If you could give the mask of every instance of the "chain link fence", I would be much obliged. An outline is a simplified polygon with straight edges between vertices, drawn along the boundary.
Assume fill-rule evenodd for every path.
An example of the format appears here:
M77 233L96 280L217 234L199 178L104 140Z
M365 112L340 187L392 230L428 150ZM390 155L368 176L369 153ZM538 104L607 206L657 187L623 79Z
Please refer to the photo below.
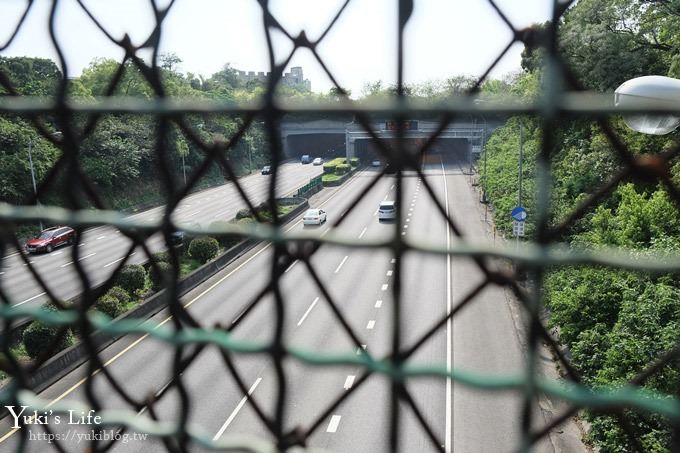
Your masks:
M11 336L2 336L2 369L12 378L0 392L3 405L28 406L39 411L97 410L105 425L160 437L169 451L184 451L192 444L212 449L271 451L304 446L338 405L353 397L370 376L382 375L391 380L388 451L400 451L398 440L399 411L408 406L431 441L432 451L444 450L406 385L409 379L428 377L453 380L484 391L517 390L523 395L520 451L526 451L584 407L615 416L630 436L631 449L643 450L626 420L626 412L634 410L663 416L680 435L680 404L674 396L647 393L639 387L660 368L679 357L680 345L649 362L649 366L626 387L593 390L585 385L540 318L543 278L547 268L586 264L656 273L680 271L680 258L673 256L631 259L625 251L574 251L559 244L570 227L611 193L622 180L637 179L661 182L676 205L680 206L680 193L670 177L670 162L680 153L680 145L660 154L634 155L619 139L607 120L615 111L610 98L583 93L557 49L556 23L572 2L555 1L552 23L544 34L532 29L516 29L493 0L487 1L511 31L512 38L466 95L445 104L413 103L406 94L404 79L404 33L413 9L413 1L402 0L398 2L397 79L395 98L369 105L352 101L327 67L317 48L353 1L346 0L317 40L289 33L274 17L266 0L260 1L271 69L265 94L253 104L169 98L157 63L164 22L175 1L161 7L151 0L156 26L142 45L134 45L127 36L117 40L82 0L75 1L95 26L125 54L103 97L91 102L74 102L70 96L69 72L63 49L55 34L55 18L62 2L52 1L49 28L63 74L56 97L46 99L19 95L8 75L0 72L0 84L8 94L0 97L1 115L25 118L43 138L60 149L60 156L38 184L37 193L20 206L0 204L0 252L4 255L15 248L41 288L57 307L51 311L16 305L5 290L13 282L2 279L0 315L5 333L17 322L28 317L58 328L59 337L77 329L91 356L87 366L90 373L101 373L130 409L114 410L102 406L87 382L86 402L49 401L34 393L29 376L52 355L59 342L29 363L18 361L11 351ZM155 270L159 266L145 241L159 232L170 245L175 228L170 215L213 164L232 180L244 205L258 215L226 154L241 140L255 120L263 120L271 150L271 179L269 189L270 224L253 228L231 225L210 229L212 236L262 239L273 245L269 284L251 300L254 308L267 296L273 297L276 329L271 342L260 344L234 338L231 327L205 325L181 303L177 288L179 275L177 254L170 248L170 275L165 284L171 324L159 325L123 320L115 322L90 310L100 296L110 289L134 250L142 250ZM451 229L461 239L447 249L409 243L399 234L401 221L394 223L394 240L358 243L352 238L330 235L322 239L284 232L274 201L280 163L284 160L279 128L283 115L290 113L325 115L352 114L396 173L397 195L402 196L404 171L416 172ZM420 146L419 155L425 154L443 130L463 114L492 114L505 115L537 115L542 121L542 144L537 160L537 218L534 239L520 250L489 247L466 242L459 224L450 217L421 170L419 156L405 152L403 122L414 117L440 117L439 128ZM332 308L338 324L361 350L361 343L313 266L311 259L324 244L351 248L388 249L396 260L393 294L392 352L386 357L375 357L365 351L357 355L324 355L285 344L283 328L284 297L280 285L285 269L299 259ZM487 287L496 285L509 289L521 303L529 319L525 372L520 375L486 375L440 366L414 366L408 359ZM106 115L149 115L155 117L155 143L152 150L167 198L162 218L154 223L140 223L110 208L81 166L82 144ZM227 369L245 395L249 390L232 358L234 353L267 355L275 365L278 382L278 396L271 414L251 399L250 403L275 442L227 437L215 441L187 421L191 401L183 376L206 346L217 346ZM79 305L65 307L23 251L15 232L19 225L41 221L73 225L80 235L88 228L106 224L117 228L133 242L125 258L118 263L104 286L94 286L81 262L79 247L72 247L73 265L83 284ZM623 164L620 170L557 224L549 223L552 154L562 118L591 117L606 135ZM470 257L485 277L483 282L461 298L455 307L411 346L400 341L403 305L400 262L406 253ZM174 348L173 379L167 387L180 395L180 408L175 421L160 420L154 409L155 399L134 399L124 381L107 370L90 335L95 331L151 337ZM293 432L285 431L284 408L287 396L284 357L315 367L353 365L364 370L350 390L340 393L313 422ZM475 95L496 65L516 42L546 50L545 90L535 103L475 104ZM295 51L307 48L325 71L343 101L331 104L294 104L276 98L275 91ZM169 154L168 133L176 129L203 153L203 160L180 185L164 159ZM240 118L240 128L224 140L205 140L187 118L220 113ZM539 430L533 428L531 407L539 394L566 401L570 409ZM128 64L139 70L154 92L152 100L114 96ZM547 380L536 373L539 343L551 344L566 375L564 383ZM397 120L396 147L387 146L370 128L374 115ZM288 38L294 47L290 54L276 65L271 39L274 32ZM36 201L57 186L63 191L64 207L38 205ZM519 284L517 270L492 264L500 260L510 260L536 284L529 290ZM1 52L11 44L37 2L27 1L25 11ZM385 175L380 170L350 205L355 206ZM19 451L27 447L26 430L19 429ZM96 451L111 449L113 442L93 442ZM150 65L137 55L148 49L154 57ZM651 111L643 106L629 112ZM339 227L344 218L338 218L332 226Z

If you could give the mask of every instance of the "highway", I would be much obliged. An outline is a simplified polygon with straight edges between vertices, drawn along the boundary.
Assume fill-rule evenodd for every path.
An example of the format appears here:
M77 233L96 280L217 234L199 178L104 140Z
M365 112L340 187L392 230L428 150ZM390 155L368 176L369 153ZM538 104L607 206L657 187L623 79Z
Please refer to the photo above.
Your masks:
M78 260L91 278L91 284L99 284L108 278L132 244L132 240L113 227L103 226L85 230L80 239ZM183 199L174 212L173 222L191 222L202 227L207 227L215 220L232 220L239 209L246 206L232 182L190 195ZM30 262L58 298L66 300L81 293L80 281L75 268L72 247L65 246L48 253L29 255ZM0 266L0 281L14 305L40 305L49 299L44 290L38 284L17 252L6 255ZM279 169L277 195L287 196L323 172L322 167L295 163L285 163ZM271 176L256 173L239 179L240 183L252 202L256 205L267 199ZM157 222L163 214L164 207L160 206L129 216L138 222ZM147 244L152 251L166 249L165 241L160 234L147 239ZM147 261L143 251L139 246L127 262L131 264Z
M391 353L394 304L392 293L397 271L401 271L401 345L412 345L484 278L472 260L408 253L398 264L389 250L356 249L325 245L311 258L315 270L364 350L379 358ZM268 355L233 355L235 365L250 391L246 396L236 385L217 350L207 347L180 377L192 401L188 413L181 412L179 393L173 388L162 395L153 410L161 420L177 420L181 415L215 439L245 433L273 440L248 401L253 398L268 414L273 414L278 393L277 370ZM509 452L517 449L519 439L521 399L511 392L483 394L444 379L411 379L406 386L445 452ZM450 366L484 373L522 373L524 361L517 328L502 288L488 287L450 322L427 341L409 358L409 364ZM398 236L443 245L457 241L416 175L407 173L403 186L403 225L379 222L376 215L379 202L396 198L396 179L385 176L357 205L349 206L355 196L363 191L376 171L371 169L358 173L340 188L324 190L309 201L312 206L327 210L330 222L312 230L322 236L341 214L347 217L334 233L360 241ZM237 339L262 342L270 341L275 329L275 304L272 295L265 297L254 310L240 317L251 298L267 284L271 270L272 247L263 245L252 250L183 298L189 312L205 326L228 325L240 319L233 332ZM337 452L389 452L390 382L379 376L371 376L319 424L306 445ZM279 283L284 303L284 337L288 345L321 353L358 353L358 347L342 327L324 295L300 261L288 268ZM286 377L285 430L308 429L337 397L357 384L364 372L357 367L341 366L314 368L288 358L282 362ZM163 389L172 377L173 349L149 337L127 336L100 353L110 373L121 382L132 397L140 400ZM429 183L450 215L472 241L487 240L477 209L477 201L458 165L431 161L424 168ZM400 404L399 451L409 452L436 451L408 405ZM49 400L85 402L84 365L40 394ZM128 408L101 372L97 374L91 389L105 408ZM160 439L150 439L117 444L112 451L166 451ZM10 429L7 417L0 424L0 451L9 451L17 445L20 436ZM58 451L43 441L28 441L28 451ZM52 432L64 434L74 429L85 434L86 428L52 424ZM559 451L550 440L536 444L536 451ZM151 318L154 323L171 323L167 310ZM62 444L66 451L82 451L84 446L72 441ZM302 229L298 219L287 228ZM38 426L22 429L43 432Z

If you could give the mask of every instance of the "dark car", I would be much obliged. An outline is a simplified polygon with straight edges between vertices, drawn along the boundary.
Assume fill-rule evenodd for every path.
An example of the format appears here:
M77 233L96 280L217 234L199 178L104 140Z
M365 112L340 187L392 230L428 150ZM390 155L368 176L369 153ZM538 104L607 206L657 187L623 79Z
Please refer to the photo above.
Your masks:
M301 163L303 164L307 164L311 163L312 159L311 159L310 155L302 155L301 159Z
M64 226L58 226L43 230L39 236L29 240L26 243L26 251L30 253L46 252L49 253L53 251L56 247L63 245L69 245L73 243L75 239L75 232L72 228Z
M262 168L261 173L263 175L267 175L271 174L271 166L267 165Z

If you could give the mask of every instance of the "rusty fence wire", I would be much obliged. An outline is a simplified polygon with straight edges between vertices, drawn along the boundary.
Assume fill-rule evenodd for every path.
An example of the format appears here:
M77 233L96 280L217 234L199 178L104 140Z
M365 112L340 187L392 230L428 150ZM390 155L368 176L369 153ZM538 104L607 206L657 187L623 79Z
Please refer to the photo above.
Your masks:
M52 0L49 29L63 75L55 98L20 97L7 74L0 73L0 84L9 95L0 97L0 113L26 118L39 134L60 149L60 157L39 183L37 196L30 196L22 206L0 204L0 252L4 255L12 248L23 250L14 233L15 226L41 220L73 225L79 233L93 226L112 225L133 241L131 247L103 286L93 286L80 261L79 247L72 247L72 259L83 288L80 304L51 311L13 305L4 288L12 282L2 280L0 313L5 333L19 320L29 317L59 327L62 336L70 329L77 329L90 354L89 373L99 370L129 407L126 411L106 410L90 390L85 403L58 402L49 408L57 411L96 408L106 424L162 437L168 450L185 450L190 442L210 448L230 448L257 451L302 446L338 405L351 398L370 376L378 374L391 378L389 451L399 451L397 428L402 402L415 414L435 451L443 448L405 385L409 378L428 376L454 380L482 390L515 389L523 394L521 450L525 451L578 411L587 408L614 415L630 434L631 446L642 449L626 422L625 408L659 414L680 431L680 402L669 395L649 395L639 385L680 354L680 345L650 362L648 367L627 386L609 390L587 388L540 318L542 280L547 266L589 264L651 272L680 271L680 257L627 259L625 251L572 251L559 242L568 229L627 179L660 181L676 205L680 206L680 193L670 177L670 163L680 152L680 145L660 154L637 155L626 148L608 121L615 112L611 99L583 92L557 50L555 25L572 2L554 2L552 22L545 33L516 29L493 0L487 0L512 33L511 39L465 96L443 103L415 103L407 97L404 80L404 31L413 10L413 1L398 0L397 80L395 97L376 104L358 103L350 99L316 50L353 0L346 0L317 40L288 32L272 13L266 0L260 0L271 73L264 96L251 104L168 98L157 62L164 22L175 1L161 7L151 0L156 25L142 45L135 45L127 36L117 40L82 0L75 1L101 33L125 53L104 97L88 102L75 102L69 95L69 71L62 47L55 33L55 17L62 1ZM89 310L110 287L134 250L141 249L155 268L159 267L145 241L159 231L169 245L175 227L169 216L212 166L217 165L233 182L245 206L258 214L225 154L240 141L256 120L263 120L270 145L272 174L269 189L271 223L250 228L233 225L207 231L214 235L261 239L274 245L268 285L251 300L253 308L266 296L273 296L276 331L271 342L263 344L235 339L227 327L202 324L180 303L178 257L171 251L171 274L165 285L172 325L157 326L122 320L114 322ZM416 172L454 234L462 238L447 249L407 241L400 236L401 220L394 225L394 240L357 243L352 239L332 234L320 239L283 231L274 200L279 165L284 158L279 128L282 116L291 113L327 115L352 114L396 173L397 197L401 200L404 171ZM421 170L419 156L405 151L403 123L412 117L437 116L440 125L418 150L421 155L431 149L439 134L461 115L489 113L507 116L518 114L535 115L541 120L542 144L537 159L537 219L534 239L522 249L484 246L466 242L459 224L447 214ZM396 260L393 293L392 352L386 357L375 357L365 351L358 355L324 355L285 344L283 333L284 298L279 284L285 269L300 259L333 310L337 323L361 350L360 338L347 322L310 261L322 244L390 250ZM525 372L520 375L485 375L457 369L448 370L445 365L422 367L408 363L413 353L488 286L508 287L518 299L529 318ZM82 144L107 114L152 115L156 121L154 153L167 197L162 220L152 224L136 222L109 208L79 163ZM233 362L232 353L268 355L275 364L279 389L273 413L268 413L252 399L253 409L276 440L275 445L226 437L215 441L187 421L189 399L182 374L208 344L218 347L226 367L244 393L249 391ZM562 118L578 116L595 119L623 164L620 171L556 224L549 223L552 152L556 149L555 134ZM403 344L400 315L405 301L400 293L401 257L407 252L470 257L485 276L482 283L461 297L451 312L436 323L413 345ZM154 401L133 399L126 390L126 383L107 371L89 334L98 331L150 336L175 348L172 388L178 390L182 409L176 422L159 421L153 410ZM351 389L338 395L310 425L291 433L284 430L283 409L286 399L286 377L282 362L284 356L317 367L356 365L364 371ZM537 101L482 105L473 101L484 80L515 43L544 47L546 54L545 89ZM345 100L331 104L294 104L278 98L274 92L295 52L308 49ZM0 392L3 404L28 405L39 410L47 408L49 403L35 394L30 383L31 373L51 356L50 350L31 363L18 362L10 352L11 336L3 335L3 368L12 379ZM203 162L178 186L170 168L162 164L168 154L167 133L176 128L203 153ZM207 114L231 115L241 119L239 129L225 141L205 140L187 118ZM572 407L537 432L533 427L531 406L540 393L565 401ZM128 65L135 66L155 92L152 100L121 98L114 95ZM546 380L535 371L540 342L551 344L568 376L563 383ZM376 115L397 120L396 147L387 146L374 132L370 123ZM59 182L64 190L65 207L36 205L36 201ZM273 33L288 37L294 48L282 62L274 61ZM520 284L515 270L491 264L498 259L509 260L528 273L535 284L530 291ZM44 279L22 251L21 257L47 297L61 305ZM0 47L0 53L12 43L36 2L28 1L14 33ZM379 181L385 170L378 173L350 205L355 206ZM138 56L139 52L151 50L151 65ZM136 417L146 407L150 417ZM629 112L654 110L641 106ZM101 443L94 448L101 450L112 447ZM21 450L28 442L22 432ZM342 225L342 216L332 226Z

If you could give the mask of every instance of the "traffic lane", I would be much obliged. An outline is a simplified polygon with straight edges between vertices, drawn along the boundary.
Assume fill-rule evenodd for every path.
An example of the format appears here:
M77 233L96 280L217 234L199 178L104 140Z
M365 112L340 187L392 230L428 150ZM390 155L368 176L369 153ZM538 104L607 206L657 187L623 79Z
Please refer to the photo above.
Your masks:
M386 332L390 321L389 308L389 283L385 283L384 277L393 264L388 251L361 250L353 251L335 278L327 282L328 289L335 297L346 320L358 337L361 347L378 357L383 356L389 349L389 341L385 341L386 335L376 339L380 332ZM307 427L343 392L345 387L349 389L362 370L352 366L320 367L307 366L294 360L285 361L287 381L286 428L291 429L297 426ZM333 353L356 354L359 350L328 307L321 299L316 305L310 304L311 311L302 314L295 329L290 329L287 344L321 354ZM277 376L270 365L266 373L251 377L251 382L261 379L259 386L253 396L260 401L268 402L270 408L277 395ZM225 434L240 434L244 433L267 436L266 430L262 429L253 432L253 427L258 426L251 411L247 411L231 421ZM325 421L317 433L326 432L329 421ZM319 446L314 437L309 445ZM388 228L375 222L374 228ZM222 416L227 420L229 411Z
M339 277L328 283L330 293L335 293L347 320L357 334L368 352L379 358L390 352L389 326L391 322L390 307L390 284L395 264L388 250L363 250L352 251L342 268ZM291 361L285 364L289 381L287 412L287 427L308 426L346 388L350 388L361 373L362 369L355 367L315 368ZM321 354L330 352L356 354L358 348L338 326L338 322L329 309L320 309L312 302L313 311L306 318L303 314L305 329L296 330L296 336L290 339L289 343ZM366 207L360 205L352 212L346 214L346 219L359 227L365 225L359 234L366 238L389 240L394 232L394 224L380 223L374 213L381 200L394 197L394 179L386 178L390 190L376 193ZM310 446L325 446L329 441L326 432L335 433L342 423L342 415L334 414L314 434ZM276 376L270 370L269 374L255 378L261 380L255 396L271 402L276 396ZM256 423L249 418L254 414L248 411L231 422L228 433L253 433L248 429ZM380 407L381 402L379 397L376 404L364 404L359 412L366 413L366 407ZM263 429L258 435L267 435ZM344 449L349 444L341 443ZM366 425L374 426L370 421ZM381 391L370 393L376 395ZM382 442L379 435L377 441Z
M85 263L88 273L92 278L92 284L98 284L104 281L115 267L114 264L124 258L124 253L130 246L131 240L116 230L109 227L103 227L97 231L86 230L79 246L88 248L80 253L80 260L89 260ZM72 260L68 259L70 248L63 248L50 254L40 256L32 255L29 260L36 266L36 271L42 276L46 276L46 282L56 296L62 299L68 299L80 293L82 289L77 283L79 278L73 265L73 273L60 271L63 267L67 267ZM14 256L14 266L11 264L1 271L0 278L8 282L8 295L19 305L26 303L37 306L45 303L48 299L24 264L20 261L20 257ZM230 201L225 203L223 197L217 197L215 189L208 189L205 194L192 196L188 202L197 203L214 198L220 199L223 209L226 204L230 219L236 214L237 210L245 205L235 192L234 184L229 184L229 188L233 193L225 198ZM281 181L285 186L284 190L291 190L301 184L295 179L305 174L318 174L319 170L306 170L301 172L298 168L299 164L285 164ZM250 190L255 205L267 197L268 181L263 185L257 175L249 176L244 187L248 188L259 184L261 188L257 194ZM141 221L158 221L163 214L162 208L157 208L134 216ZM159 234L146 242L152 252L166 248L163 237ZM202 221L207 225L215 217L211 214L217 207L204 204L203 210L208 212L207 220ZM142 252L137 257L129 260L129 264L145 262L146 258ZM185 221L191 218L191 212L179 217ZM110 269L106 271L98 270L99 266Z
M124 378L128 381L130 381L129 376L134 374L139 371L139 366L138 368L137 363L144 363L148 365L153 365L150 367L154 370L163 369L154 363L149 361L157 357L160 358L160 355L154 353L156 351L152 351L151 357L138 357L137 360L131 360L131 366L129 370L122 370L120 378ZM59 390L63 391L63 388L57 389L60 386L52 386L54 387L49 389L45 393L48 398L53 395L60 396ZM263 262L257 266L257 264L250 268L258 272L267 262L271 260L263 256ZM113 348L109 348L103 352L103 357L105 358L110 355L109 349L112 349L114 351L119 348L115 347ZM63 381L71 381L72 384L75 378L77 381L77 377L73 377L78 373L73 373L68 377L70 378ZM69 395L70 397L74 397L82 389L76 388L74 392ZM246 277L245 282L252 281L249 277ZM133 386L133 388L144 388L144 386ZM256 259L256 257L252 257L248 259ZM120 342L115 345L123 345ZM238 282L236 286L240 286ZM156 319L160 318L156 315ZM241 286L247 286L246 284ZM116 367L120 369L120 366ZM197 308L200 304L196 306ZM130 357L131 354L127 356ZM134 351L135 349L130 350ZM157 373L154 375L157 376ZM200 290L196 290L195 292ZM82 366L81 369L82 372Z
M222 389L225 380L212 378L205 370L218 368L215 374L224 374L224 366L218 363L222 361L217 356L211 357L209 352L197 365L186 372L187 382L196 383L196 393L192 392L194 403L207 409L196 415L202 418L194 421L201 426L211 426L217 417L224 416L224 407L235 407L238 402L234 401L232 406L220 405L214 415L210 410L214 405L214 393L234 395L233 386ZM271 297L267 297L234 332L234 336L253 341L267 341L271 338L272 327L269 321L272 317ZM311 311L312 305L292 308L294 304L290 303L285 305L288 323L296 325L288 327L288 332L296 331L304 325L308 328L322 327L322 335L327 332L323 322L316 322L315 318L327 311L323 301L319 301ZM314 286L297 281L295 276L301 274L309 284L309 280L302 265L292 267L281 281L283 293L287 300L308 299L313 302L311 298L318 291ZM340 256L336 254L337 267L328 256L327 246L319 250L314 259L319 259L321 263L315 263L315 267L326 281L334 281L329 275L346 273L345 266L350 266L354 259L339 258L346 252L340 250ZM271 361L266 357L245 357L237 356L238 365L244 377L251 376L256 382L261 371ZM343 285L349 288L356 288L356 280L367 277L360 268L359 273L352 278L353 285ZM346 221L342 226L343 230L359 232L358 226ZM264 377L261 384L263 389L276 380ZM364 201L371 207L379 202L380 192L377 199ZM343 204L350 203L352 196L343 196L342 200ZM352 300L353 297L341 295L339 301ZM341 209L329 205L328 210L337 212ZM361 210L372 218L372 209ZM369 258L381 260L373 253L368 253ZM258 423L254 421L247 423L248 428ZM163 407L162 412L169 412L171 407ZM203 385L206 378L212 385ZM201 396L197 393L202 391L208 394ZM218 430L220 426L213 426L214 431ZM311 287L312 292L303 289ZM318 340L314 340L312 344L318 344ZM328 288L333 291L331 283ZM268 397L263 401L271 401ZM257 394L261 393L258 386ZM358 324L354 329L360 329ZM217 368L214 362L218 362ZM241 394L236 392L237 397Z
M400 341L403 349L410 346L446 314L446 262L440 257L409 252L401 258L401 324ZM339 451L351 446L352 450L361 452L388 451L389 425L391 382L383 377L371 377L357 393L337 415L342 417L336 432L317 433L316 437L320 443L332 450ZM430 199L418 195L419 178L404 178L404 193L402 214L404 221L399 226L399 234L404 233L406 240L415 235L435 239L446 234L445 219L432 209ZM445 380L436 378L408 379L406 386L412 397L433 430L443 445L445 430ZM408 406L402 403L400 407L399 441L400 451L430 451L434 449L430 440ZM446 365L446 334L441 330L409 357L408 365ZM391 352L392 321L390 313L382 326L385 330L376 339L385 353ZM441 170L436 174L426 170L431 184L443 194ZM397 274L395 268L387 270L383 277L385 284L393 284ZM407 210L414 202L414 211ZM389 314L393 307L387 306Z
M293 267L281 281L284 296L288 301L300 299L306 302L301 306L291 303L285 304L287 324L286 332L293 336L286 335L287 344L293 345L297 344L298 333L306 329L313 329L315 333L311 342L304 337L300 346L309 349L325 344L324 337L329 334L327 323L319 321L319 317L332 316L326 302L314 284L310 285L303 264ZM345 306L345 302L357 299L354 294L357 290L359 281L366 281L373 290L381 290L373 285L362 268L350 278L351 284L340 285L345 290L349 290L353 294L337 294L335 281L356 263L355 252L333 251L337 247L324 246L315 255L314 260L319 260L314 265L331 293L339 303L342 311L349 310ZM260 304L234 332L234 336L253 341L270 341L273 330L272 299L270 296L265 303ZM268 369L268 375L261 377L262 391L258 386L256 398L277 380L272 377L269 357L243 358L237 355L236 359L239 367L250 386L257 380L263 368ZM202 426L210 426L218 416L226 418L222 407L216 414L208 412L201 414L202 418L196 422ZM205 367L200 365L187 372L190 377L193 372L199 375L186 379L190 382L198 382L209 365ZM355 224L349 221L342 224L341 233L348 231L359 232L362 222ZM197 403L203 407L208 407L214 397L212 390L202 397L194 394L198 401L204 400L206 404ZM369 259L388 262L377 254L364 251ZM381 192L375 200L368 199L364 202L371 207L380 201ZM353 352L356 348L345 335L345 347ZM359 332L365 327L363 320L352 327ZM372 220L372 209L361 210ZM299 282L294 278L299 273L307 281ZM257 425L257 421L245 422L246 427ZM351 197L343 197L343 203L349 202ZM209 388L199 385L197 391ZM329 259L329 249L335 259ZM308 387L308 378L305 376L305 387ZM217 392L221 394L228 393L226 389ZM265 396L262 401L274 401ZM346 253L350 253L347 260L342 256ZM220 426L213 426L214 430L218 430ZM325 400L319 399L316 405ZM365 260L358 258L361 263ZM333 210L332 206L326 209ZM377 276L381 275L378 269ZM260 434L266 434L263 430Z
M247 206L234 184L224 185L222 191L212 192L200 198L186 199L181 202L174 214L173 221L178 222L196 222L205 227L209 226L214 220L232 220L238 210ZM308 168L299 164L285 164L280 170L277 180L276 193L278 197L288 196L302 186L308 183L310 179L321 174L323 170L319 167ZM256 206L268 199L269 193L269 187L272 179L271 175L254 174L250 176L247 184L242 184L243 189L251 203Z
M521 350L512 316L503 289L496 286L489 286L453 318L453 367L491 375L506 374L522 374L525 358ZM464 451L473 448L485 451L512 451L519 446L521 417L521 396L513 392L481 392L454 382L453 387L453 448ZM465 234L465 238L475 242L488 240L477 214L475 194L471 190L465 175L447 167L448 193L451 205L453 218L457 219ZM452 284L455 303L476 285L483 281L484 276L476 264L465 258L452 258Z

